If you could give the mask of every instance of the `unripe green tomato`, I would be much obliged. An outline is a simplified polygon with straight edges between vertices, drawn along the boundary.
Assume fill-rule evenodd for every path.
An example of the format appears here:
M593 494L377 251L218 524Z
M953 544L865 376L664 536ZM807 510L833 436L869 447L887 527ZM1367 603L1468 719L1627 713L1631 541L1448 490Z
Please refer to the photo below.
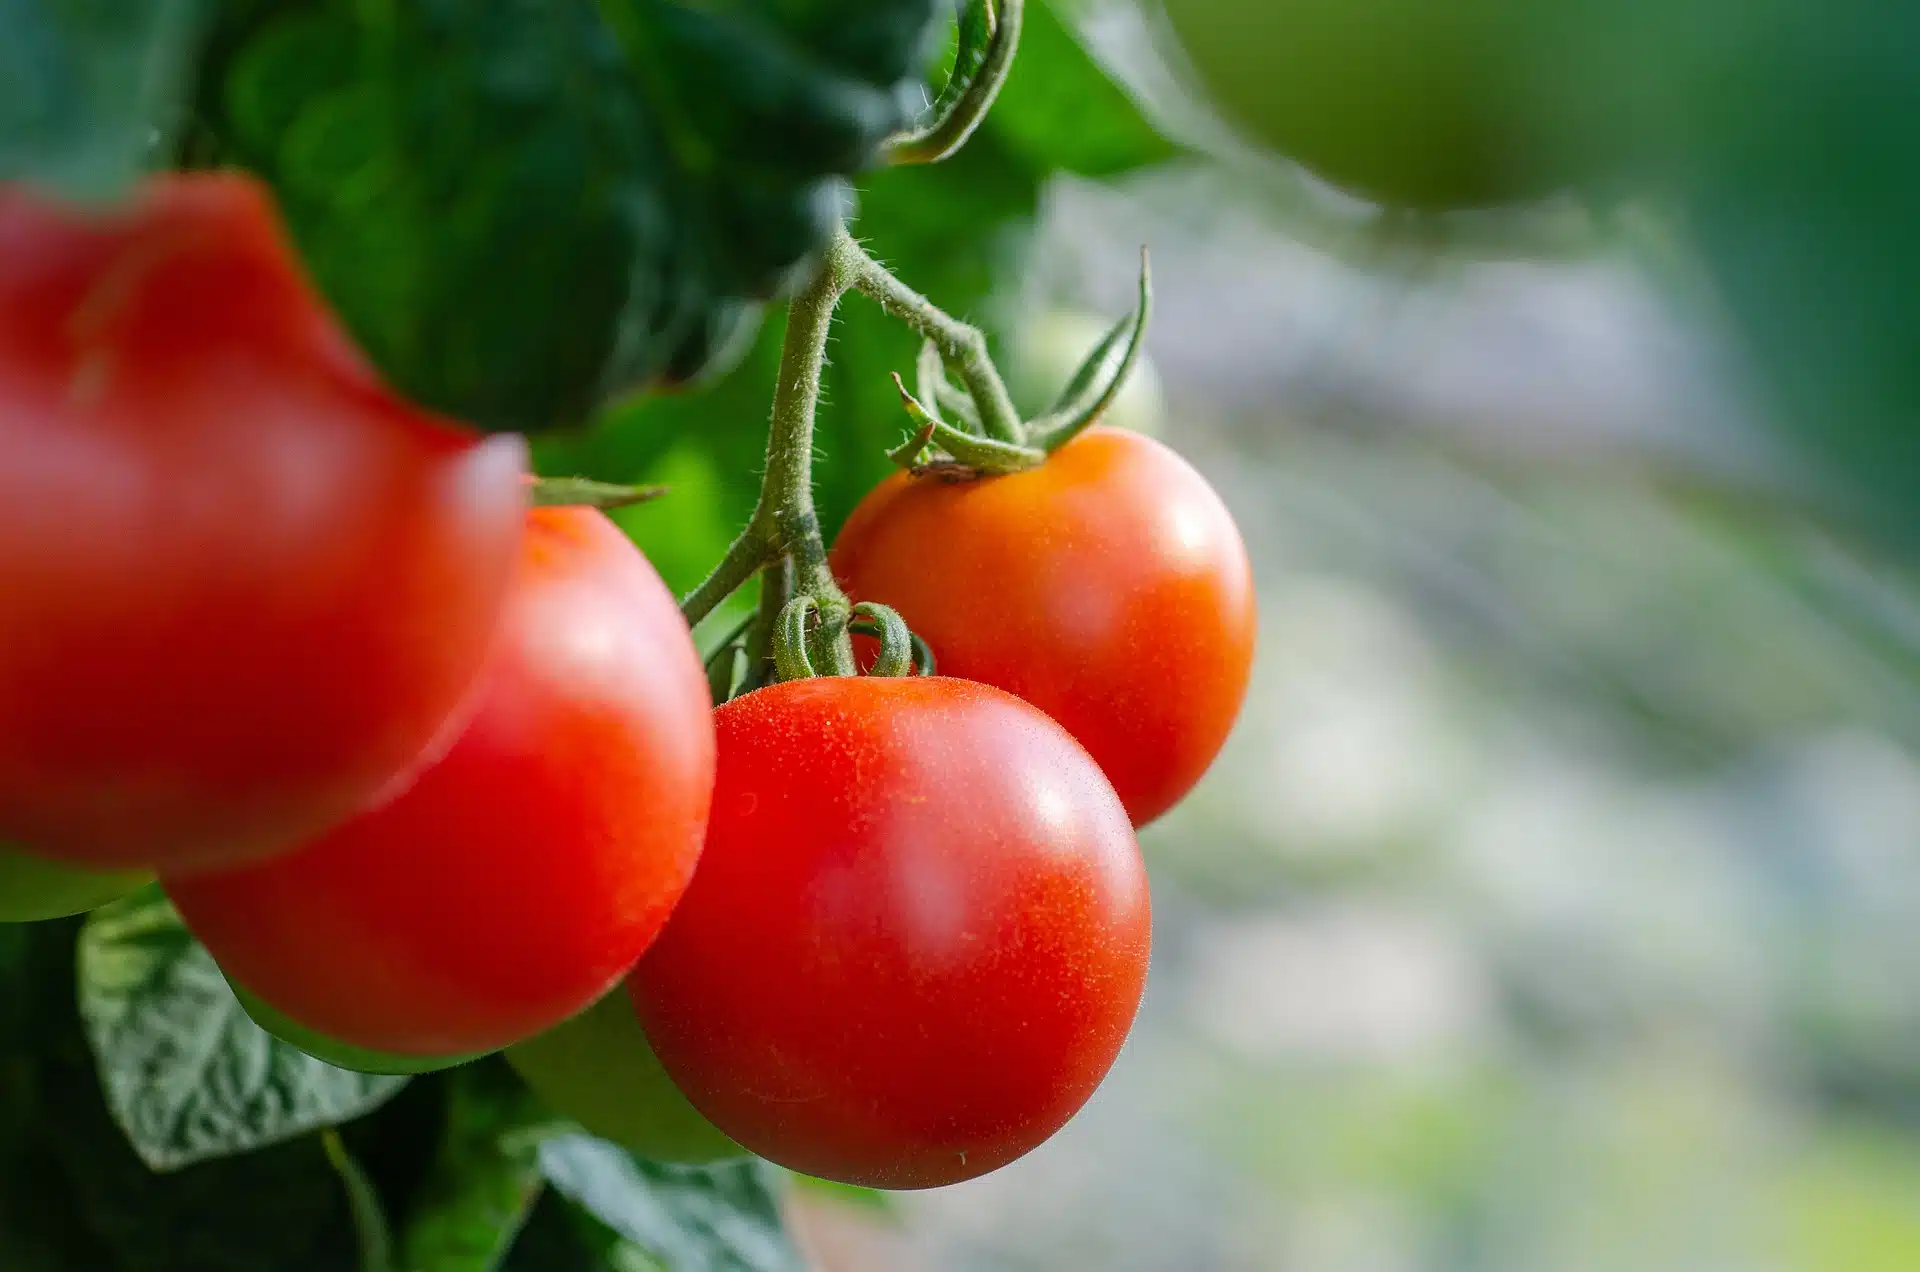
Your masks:
M261 1029L305 1054L341 1069L376 1075L411 1075L435 1072L459 1066L481 1057L477 1055L446 1057L417 1057L396 1055L354 1047L330 1038L299 1024L229 978L229 983L245 1012Z
M17 923L64 917L89 911L132 892L150 882L152 876L137 872L92 872L59 865L17 851L0 849L0 922Z
M1333 184L1375 202L1424 209L1477 208L1525 201L1552 193L1574 174L1564 149L1548 140L1560 96L1570 91L1547 72L1539 15L1523 0L1164 0L1167 13L1189 60L1225 114L1253 137Z
M1100 344L1110 329L1111 322L1077 310L1051 309L1032 315L1017 332L1008 365L1009 388L1023 414L1030 419L1047 410L1074 376L1085 358ZM1150 436L1160 435L1166 412L1161 380L1150 359L1143 352L1122 389L1099 422Z
M569 1022L505 1051L506 1058L546 1103L593 1134L617 1143L649 1161L700 1164L744 1156L747 1152L715 1128L687 1100L664 1071L642 1029L624 986Z

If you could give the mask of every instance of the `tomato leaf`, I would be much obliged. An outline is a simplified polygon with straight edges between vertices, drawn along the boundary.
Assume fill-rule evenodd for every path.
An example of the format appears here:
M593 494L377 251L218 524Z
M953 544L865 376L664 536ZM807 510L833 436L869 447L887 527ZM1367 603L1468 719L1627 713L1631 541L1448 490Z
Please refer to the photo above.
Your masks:
M772 1168L755 1160L714 1167L675 1166L641 1161L613 1144L585 1135L563 1135L544 1142L539 1151L540 1166L549 1184L620 1236L679 1272L800 1272L804 1264L782 1225Z
M412 1209L401 1240L400 1268L407 1272L491 1272L501 1265L532 1213L544 1189L538 1158L539 1126L551 1118L524 1088L490 1082L485 1064L449 1073L447 1123L437 1158Z
M0 180L28 179L76 198L95 199L117 195L140 171L160 134L176 126L206 8L196 0L145 0L135 5L119 0L0 0Z
M1150 125L1125 91L1093 60L1066 21L1048 4L1029 0L1020 49L1010 75L987 123L1008 145L1041 170L1056 168L1091 177L1111 177L1174 157L1179 151Z
M581 419L610 395L657 380L684 382L739 344L738 331L758 317L741 302L774 296L807 265L845 206L844 178L866 166L912 112L925 44L943 0L868 0L856 7L834 0L769 5L691 5L672 0L510 0L456 6L433 0L312 0L241 8L220 30L202 87L203 119L220 152L273 180L314 274L370 355L400 388L424 403L488 427L534 429Z
M158 888L150 888L93 913L81 933L78 951L79 1007L111 1113L140 1157L155 1170L166 1171L279 1143L370 1113L399 1091L407 1079L351 1073L325 1064L272 1037L249 1020L209 954L192 938Z

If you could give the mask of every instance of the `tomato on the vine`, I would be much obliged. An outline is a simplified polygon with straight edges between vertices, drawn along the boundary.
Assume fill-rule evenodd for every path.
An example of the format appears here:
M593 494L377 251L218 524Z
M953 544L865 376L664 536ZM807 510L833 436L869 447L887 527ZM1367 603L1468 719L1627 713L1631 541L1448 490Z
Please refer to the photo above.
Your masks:
M0 923L32 922L83 913L120 898L151 881L151 876L136 871L98 872L78 869L0 847Z
M1040 707L1076 737L1100 763L1137 825L1147 824L1178 802L1210 766L1236 720L1251 674L1256 622L1254 590L1246 549L1228 510L1204 478L1170 449L1149 438L1096 425L1031 471L958 483L895 473L855 508L832 550L833 570L853 598L891 605L930 646L942 673L999 686Z
M717 1129L688 1102L661 1065L639 1023L629 994L618 990L578 1017L505 1051L505 1057L541 1100L591 1133L617 1143L650 1161L703 1164L745 1155L745 1151Z
M1065 731L1025 702L982 684L935 678L816 678L783 683L735 699L715 712L720 758L707 848L688 894L629 982L641 1025L667 1072L700 1112L733 1140L783 1166L828 1179L885 1188L929 1188L979 1176L1018 1158L1051 1136L1085 1103L1113 1064L1141 1001L1151 941L1147 877L1125 812L1096 765Z
M638 550L599 511L538 508L528 514L519 573L471 723L448 753L398 798L285 857L233 871L162 879L182 915L231 979L300 1027L353 1048L418 1059L486 1052L523 1040L578 1013L609 991L652 941L692 875L701 847L713 779L714 743L705 673L674 599Z
M305 840L383 799L448 741L483 664L509 584L525 501L522 443L510 437L485 441L407 405L374 381L304 279L260 186L238 175L156 177L130 206L96 214L54 203L20 187L0 187L0 835L57 861L94 868L202 868L258 858Z

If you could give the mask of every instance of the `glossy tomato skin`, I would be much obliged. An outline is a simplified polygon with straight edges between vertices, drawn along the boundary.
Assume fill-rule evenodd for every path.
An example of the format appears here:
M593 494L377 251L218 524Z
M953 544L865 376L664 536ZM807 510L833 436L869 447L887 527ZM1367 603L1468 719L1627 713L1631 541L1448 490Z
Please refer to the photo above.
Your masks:
M524 505L524 446L515 438L484 440L409 407L372 380L301 276L261 188L239 175L158 177L128 207L92 219L14 187L0 187L0 819L0 834L51 858L96 868L218 866L263 856L301 842L381 799L450 739L492 641L513 569Z
M690 878L701 847L713 779L713 730L703 668L671 594L641 554L598 511L539 508L528 514L521 566L472 722L449 752L405 793L290 855L231 872L162 879L182 915L230 977L301 1028L354 1048L403 1057L445 1057L498 1050L572 1017L611 990L653 939Z
M1180 800L1210 766L1236 720L1250 677L1256 630L1255 597L1247 552L1231 516L1211 486L1178 455L1150 438L1096 425L1036 469L1014 475L955 483L897 473L878 486L854 511L832 549L833 570L853 598L892 605L933 650L940 673L996 685L1038 706L1067 728L1099 761L1138 827L1152 821Z
M939 677L821 679L784 683L736 699L716 711L719 764L709 841L693 887L629 983L641 1024L667 1072L696 1108L733 1140L781 1165L819 1177L894 1190L942 1186L990 1172L1043 1143L1085 1103L1113 1063L1139 1006L1150 952L1150 902L1144 869L1125 811L1083 748L1031 706L988 686Z

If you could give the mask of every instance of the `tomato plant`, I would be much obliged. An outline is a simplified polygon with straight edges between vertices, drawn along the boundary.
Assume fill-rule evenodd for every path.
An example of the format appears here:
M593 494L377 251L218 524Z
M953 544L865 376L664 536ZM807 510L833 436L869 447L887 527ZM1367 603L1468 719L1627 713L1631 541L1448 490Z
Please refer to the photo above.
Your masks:
M617 990L590 1009L562 1025L508 1049L506 1058L541 1099L595 1134L621 1144L644 1158L661 1162L704 1163L744 1156L746 1151L725 1136L694 1108L666 1074L638 1021L632 1001L624 990Z
M1021 1156L1058 1130L1089 1097L1115 1059L1139 1004L1148 962L1150 914L1145 873L1123 808L1084 751L1040 712L990 687L938 678L828 678L785 683L737 698L716 712L719 763L708 848L691 890L631 981L640 1019L666 1069L696 1107L734 1140L784 1166L830 1179L890 1188L924 1188L976 1177Z
M989 120L1029 15L1021 0L965 0L945 88L926 95L941 0L801 0L773 5L212 0L105 14L25 0L0 9L0 44L35 51L0 88L0 780L0 918L54 918L0 928L0 1249L105 1272L268 1266L338 1272L357 1245L364 1267L665 1266L792 1272L774 1161L886 1187L926 1187L995 1170L1059 1130L1106 1076L1138 1010L1150 948L1150 898L1127 807L1088 750L1034 705L979 681L940 677L898 612L841 590L822 534L892 466L982 492L1057 481L1149 387L1147 271L1135 312L1032 371L1017 403L978 330L909 287L878 250L955 309L984 310L999 279L976 265L1025 232L1064 135L1082 140L1077 169L1112 177L1173 153L1140 117L1093 135L1128 105L1055 18L1037 15L1038 72ZM823 392L829 331L853 294L875 303L839 326L845 358ZM816 464L815 421L823 398L838 415L834 466ZM695 588L677 605L635 541ZM810 1074L826 1098L796 1110L782 1094ZM733 792L708 834L717 764ZM14 1169L44 1147L60 1170Z
M152 181L130 207L94 216L16 188L0 191L0 583L0 833L51 858L98 869L221 865L287 848L385 797L444 742L483 662L508 583L524 499L520 442L481 441L394 398L361 365L302 279L260 188L239 176L175 176Z
M285 857L237 871L163 880L185 920L234 980L300 1026L357 1048L417 1058L483 1052L507 1046L583 1010L619 980L652 940L685 887L699 853L712 781L713 743L704 676L673 599L643 557L595 510L539 509L528 516L518 577L473 720L450 751L400 797Z
M944 673L997 685L1041 707L1089 749L1119 792L1136 824L1148 823L1176 803L1207 769L1232 727L1248 685L1257 620L1247 554L1230 514L1204 479L1163 444L1137 435L1095 427L1071 441L1039 468L978 481L953 483L901 474L889 478L857 508L833 546L832 567L852 596L893 606L929 645Z
M137 872L97 872L73 868L0 847L0 923L30 922L68 916L88 911L131 892L150 881L150 876Z

